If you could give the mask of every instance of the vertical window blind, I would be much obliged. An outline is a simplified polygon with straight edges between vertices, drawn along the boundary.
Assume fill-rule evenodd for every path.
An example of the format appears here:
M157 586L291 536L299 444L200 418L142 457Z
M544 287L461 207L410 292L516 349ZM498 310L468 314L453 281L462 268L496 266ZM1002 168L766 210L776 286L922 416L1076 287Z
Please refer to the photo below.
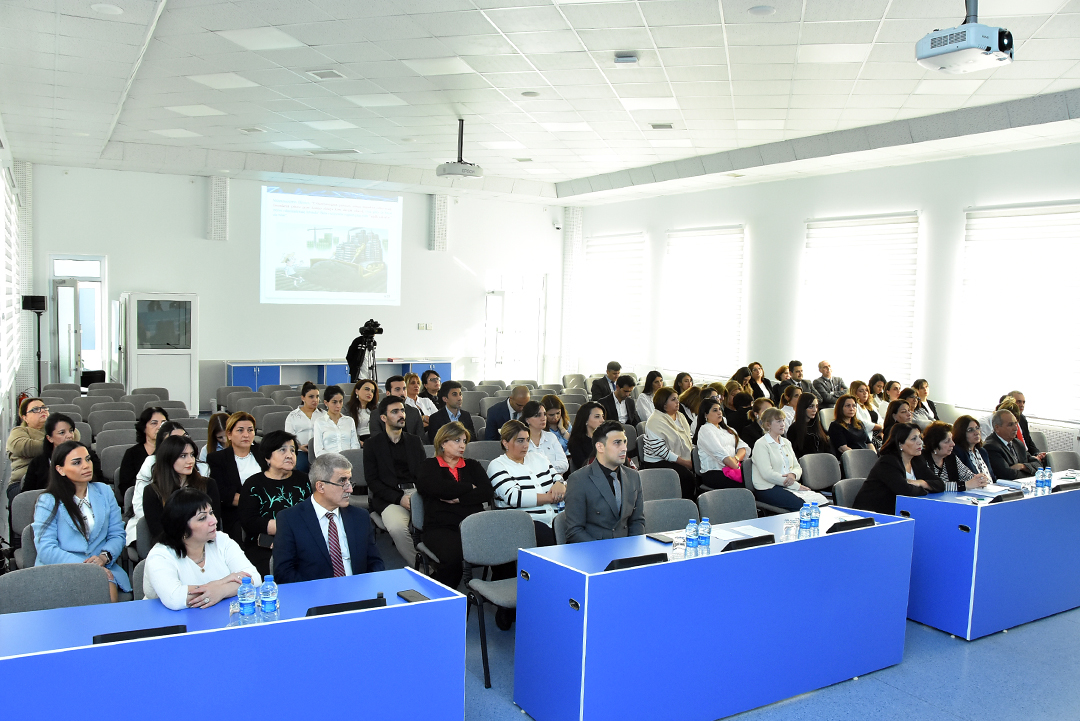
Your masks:
M912 382L912 367L919 239L919 221L917 213L808 222L802 265L802 281L797 312L797 356L804 364L804 378L818 378L817 365L820 360L830 360L834 373L849 383L856 378L867 382L872 374L879 372L905 386Z
M1073 321L1076 303L1076 270L1080 255L1080 203L1049 206L1032 206L990 210L974 210L967 213L963 263L963 295L958 300L951 354L955 376L950 380L959 404L977 408L993 408L1001 395L1015 389L1025 393L1027 415L1072 420L1080 419L1080 389L1073 381L1080 371L1080 339Z
M686 370L695 376L718 374L729 375L745 363L744 294L744 227L736 226L672 231L668 231L661 288L660 308L662 323L654 325L666 329L667 341L660 343L661 363L664 367ZM704 278L700 271L708 271L717 280L713 288L698 288L696 279Z
M20 324L21 302L18 257L19 242L18 225L18 210L14 193L10 183L0 179L3 189L3 200L2 207L4 254L2 280L0 280L0 395L7 393L14 382L18 367L20 355Z
M576 326L580 339L580 368L602 368L609 360L618 360L629 370L640 356L642 316L644 310L643 293L645 266L645 239L643 233L590 237L585 241L585 272L577 276L577 304L570 312L576 317ZM604 308L616 313L605 318Z

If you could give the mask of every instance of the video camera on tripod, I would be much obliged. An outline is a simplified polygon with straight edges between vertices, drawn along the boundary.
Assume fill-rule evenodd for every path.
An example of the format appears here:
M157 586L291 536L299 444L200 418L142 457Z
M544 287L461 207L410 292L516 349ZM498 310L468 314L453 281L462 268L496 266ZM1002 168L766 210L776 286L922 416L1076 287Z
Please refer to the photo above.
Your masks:
M384 329L375 319L369 319L359 330L360 335L353 340L346 355L346 359L349 369L351 381L355 383L362 378L369 378L377 382L375 351L377 344L375 336L383 333Z

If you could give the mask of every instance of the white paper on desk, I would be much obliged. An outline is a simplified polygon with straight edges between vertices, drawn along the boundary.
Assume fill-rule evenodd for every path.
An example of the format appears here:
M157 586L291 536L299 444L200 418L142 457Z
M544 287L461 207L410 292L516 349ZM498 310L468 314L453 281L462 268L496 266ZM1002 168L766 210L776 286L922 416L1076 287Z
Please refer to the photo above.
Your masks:
M748 526L740 526L733 529L735 531L754 537L770 535L770 532L756 527Z
M826 507L822 509L824 513L840 520L856 520L863 517L846 513L831 507Z
M712 538L724 541L729 541L743 538L741 534L734 533L728 530L713 528L711 534Z
M992 497L1009 491L1012 489L995 484L990 484L982 488L974 489L968 488L965 492L972 495L988 497Z
M1006 487L1006 488L1014 490L1023 490L1023 484L1019 481L1013 480L999 479L996 483L997 485Z

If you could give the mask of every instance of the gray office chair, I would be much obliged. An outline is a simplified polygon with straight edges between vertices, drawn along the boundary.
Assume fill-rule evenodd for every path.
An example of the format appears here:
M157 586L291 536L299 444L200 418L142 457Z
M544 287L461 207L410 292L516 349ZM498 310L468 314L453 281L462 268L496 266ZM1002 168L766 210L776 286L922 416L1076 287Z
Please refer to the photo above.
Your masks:
M285 422L288 416L291 411L278 411L263 414L261 425L258 422L256 426L262 436L264 436L275 430L285 431Z
M753 466L752 462L746 462L742 464L742 471L744 487L753 492ZM755 492L755 501L758 509L773 515L787 513L787 510L767 503L757 499Z
M76 397L81 397L81 390L77 389L70 389L56 388L48 389L48 388L42 391L46 393L50 396L62 398L64 404L71 404Z
M834 505L852 509L855 500L866 478L847 478L838 482L834 487Z
M353 491L350 497L350 505L368 510L370 501L364 473L363 448L358 449L348 449L341 451L341 455L345 457L352 465L352 475Z
M271 413L290 413L293 409L287 406L276 404L271 401L254 407L249 411L255 419L255 424L261 435L265 436L267 432L264 428L264 421L267 415Z
M302 396L294 392L292 395L287 396L281 401L281 405L285 405L293 409L298 408L302 404L303 400Z
M252 391L251 387L245 386L223 386L217 388L215 395L215 402L216 406L213 410L218 410L226 407L229 393L240 391Z
M64 397L60 396L43 395L38 397L45 405L49 407L50 413L53 412L52 407L56 405L63 405L67 403L67 401Z
M206 443L208 437L208 428L207 421L195 418L181 420L180 423L184 428L187 435L193 440Z
M77 384L73 383L47 383L42 386L42 392L54 390L72 390L81 391L81 387Z
M140 561L146 558L153 546L153 542L147 520L145 517L139 519L136 529L136 553Z
M501 380L483 380L477 385L494 385L500 388L505 389L507 384Z
M110 482L116 485L116 475L118 471L125 453L134 445L134 440L130 443L115 444L104 447L99 444L97 452L101 463L101 470L104 477Z
M425 453L427 458L435 458L435 449L434 445L424 443L424 447Z
M477 392L481 392L490 397L494 396L496 391L503 389L495 385L486 385L481 383L475 386L472 390Z
M124 401L99 401L91 406L90 412L109 410L127 410L136 413L136 407L134 404Z
M563 402L567 410L567 414L571 420L575 418L578 412L583 404L571 402Z
M878 459L878 454L870 448L864 449L852 449L843 453L841 457L841 462L844 478L865 478L876 463Z
M486 419L489 408L499 403L505 403L505 399L498 397L488 397L480 400L480 416Z
M81 442L88 444L92 442L92 437L93 435L91 427L88 423L81 421L76 421L76 429L79 433Z
M667 468L654 468L639 471L644 502L663 499L681 499L681 487L679 475L675 470Z
M937 414L939 420L952 424L962 415L953 404L942 402L935 402L935 407Z
M1044 432L1031 430L1029 434L1033 443L1040 452L1049 452L1048 440ZM52 411L51 406L49 411Z
M261 406L270 406L275 405L271 398L260 396L240 398L236 405L237 412L244 412L252 414L255 408Z
M284 399L290 396L295 396L297 392L296 389L288 388L271 392L269 395L276 405L284 405Z
M753 520L757 518L757 513L755 499L752 492L746 489L732 488L707 491L698 497L697 503L701 518L708 517L713 525L738 521Z
M228 394L226 401L226 409L230 414L238 412L239 408L238 404L241 399L255 397L263 397L262 395L249 389L245 389L241 391L234 391Z
M819 411L819 416L821 423L823 429L827 432L834 418L835 410L834 408L824 408Z
M830 453L816 453L804 455L799 461L803 471L800 483L815 491L826 491L834 486L841 478L839 463L834 455Z
M473 416L473 425L475 433L475 436L472 441L484 440L486 429L486 420L479 416Z
M34 511L37 501L43 490L32 490L19 493L11 500L11 538L21 537L23 529L33 523Z
M1058 472L1066 470L1080 470L1080 454L1072 451L1053 451L1047 453L1045 461L1050 467L1053 472Z
M136 565L131 576L132 588L134 600L139 601L145 598L143 587L143 583L145 560L140 560Z
M638 454L638 446L637 433L635 427L629 424L624 423L623 425L624 431L627 437L627 455L636 457Z
M49 410L50 414L55 413L60 413L71 417L74 422L83 421L83 415L81 407L72 403L64 403L62 404L49 405Z
M104 568L93 564L78 563L74 564L56 564L22 569L0 576L0 614L15 613L106 603L110 603L109 580Z
M149 401L143 404L142 409L153 407L159 407L163 408L171 415L173 409L180 409L187 410L185 402L181 400L158 399L156 400Z
M484 391L468 391L462 390L462 403L461 408L473 416L479 416L481 408L481 401L489 396Z
M556 515L553 521L552 526L556 540L557 545L563 545L567 543L566 539L568 524L566 515L564 512Z
M475 382L471 380L459 379L454 379L461 384L463 391L468 390L474 390L476 386ZM446 380L451 380L449 379L443 379Z
M516 561L519 549L536 547L535 530L531 516L524 511L512 509L494 511L485 511L467 516L460 525L463 559L468 566L495 566ZM485 688L491 688L484 615L484 603L489 602L498 607L506 609L516 609L517 577L495 581L487 581L474 578L468 582L467 618L473 604L477 607L484 674Z
M36 561L37 553L33 525L28 525L22 531L21 536L22 546L14 551L14 558L16 567L21 569L33 567Z
M161 402L161 398L155 394L143 393L133 393L121 397L119 402L124 402L131 403L134 410L139 412L147 406L147 404L156 405Z
M103 431L120 430L134 430L134 423L124 420L122 421L108 421L104 423L101 430Z
M495 397L500 398L509 398L513 393L512 389L500 389L495 392Z
M698 508L693 501L677 497L654 500L645 500L644 505L645 527L646 533L658 533L683 529L687 524L689 519L698 520Z
M468 444L465 448L464 457L475 460L486 460L490 461L504 454L504 450L500 441L487 441L479 440Z
M514 380L510 382L509 387L513 387L521 385L526 385L532 390L538 389L539 385L538 381L534 380Z
M87 386L88 391L103 389L114 389L125 390L125 384L118 382L94 382Z
M410 496L410 506L411 522L418 538L422 537L424 522L424 500L417 491L411 491ZM422 541L418 541L415 546L414 570L419 571L423 566L423 573L430 575L430 568L429 561L439 564L439 559Z
M82 396L74 398L71 402L71 405L77 406L84 419L88 417L92 407L96 404L100 403L104 400L99 397Z
M158 401L167 401L170 399L169 390L164 387L143 387L139 388L136 388L130 391L131 395L144 394L151 394L157 397Z
M107 398L117 402L122 396L126 394L126 390L122 388L92 388L88 389L87 396L100 398L103 400Z
M584 374L568 374L562 376L562 383L565 388L584 388L585 378Z
M111 446L120 446L129 447L136 443L136 431L133 427L126 429L121 429L103 430L96 435L96 449L99 454Z
M267 397L271 397L274 392L289 390L290 391L292 390L292 386L283 384L270 384L257 387L257 391Z

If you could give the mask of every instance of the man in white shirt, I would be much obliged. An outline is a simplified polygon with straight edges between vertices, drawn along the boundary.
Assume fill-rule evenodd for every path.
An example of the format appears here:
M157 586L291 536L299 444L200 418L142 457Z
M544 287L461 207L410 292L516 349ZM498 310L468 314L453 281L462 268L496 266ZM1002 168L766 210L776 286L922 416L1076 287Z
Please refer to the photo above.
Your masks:
M622 375L617 378L615 391L598 402L604 407L606 420L617 420L621 423L636 426L640 421L635 404L631 399L636 383L630 375Z

